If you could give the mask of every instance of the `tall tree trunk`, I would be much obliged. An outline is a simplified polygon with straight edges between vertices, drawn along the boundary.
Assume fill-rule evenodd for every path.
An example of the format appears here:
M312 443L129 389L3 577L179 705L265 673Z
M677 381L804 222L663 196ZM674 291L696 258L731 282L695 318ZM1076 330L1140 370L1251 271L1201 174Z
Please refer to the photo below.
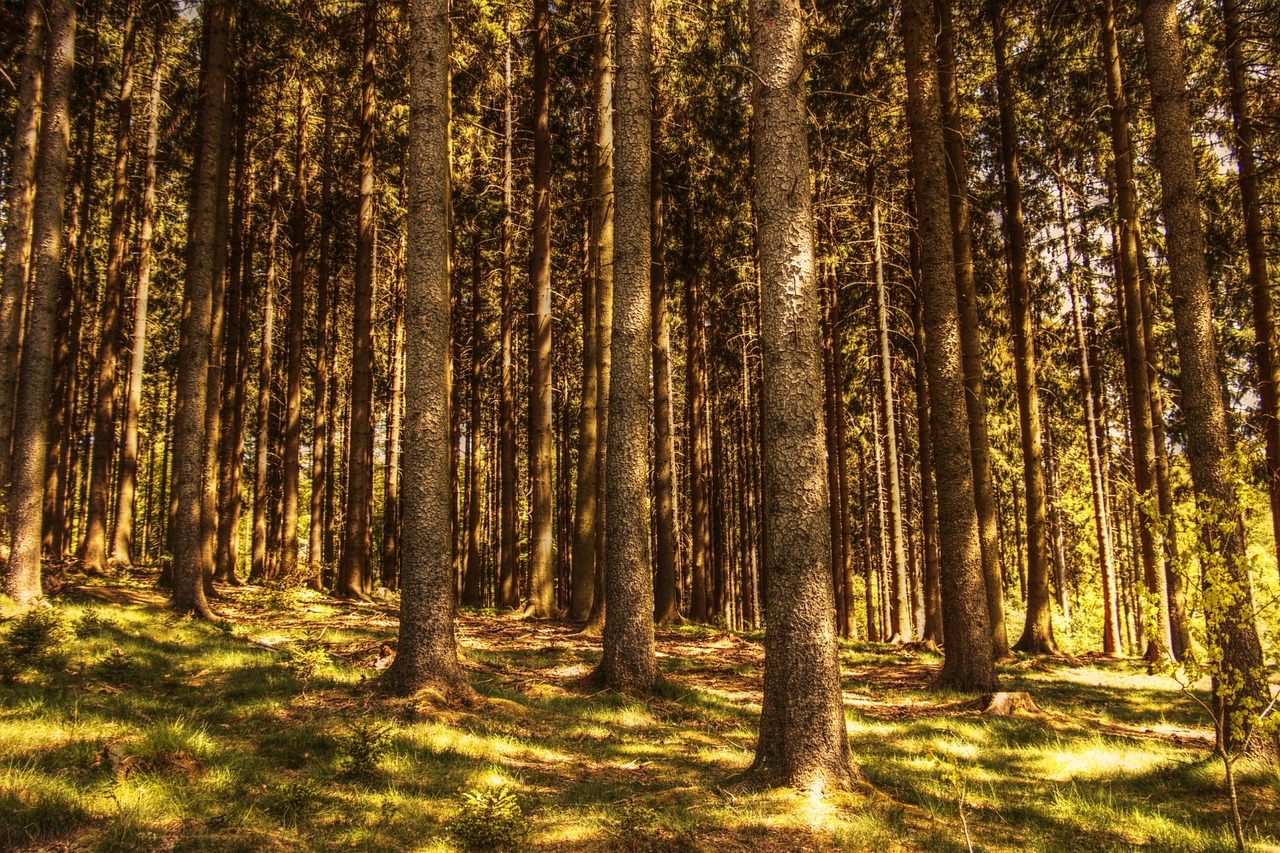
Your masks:
M69 101L75 52L75 4L69 0L53 0L45 7L49 29L44 71L45 97L35 171L37 187L32 212L32 237L34 272L24 347L26 355L21 362L14 428L14 459L7 499L11 549L6 568L4 591L22 605L41 598L40 564L42 509L52 372L53 329L63 254L63 226L64 196L70 141Z
M332 417L328 404L329 373L330 297L332 221L333 149L332 117L333 107L332 93L327 85L322 100L323 124L323 149L321 171L321 208L317 278L316 336L314 366L312 378L314 405L312 429L310 522L308 536L309 587L318 591L324 588L324 552L325 481L332 459L328 452Z
M138 468L139 422L145 371L145 357L156 197L158 135L161 87L164 73L163 60L164 31L162 18L158 18L156 26L153 66L148 106L148 124L139 230L138 266L134 305L131 358L120 454L112 561L128 567L134 560L135 512Z
M403 495L404 537L400 632L396 658L381 680L386 690L406 696L427 685L464 699L473 695L459 665L455 636L449 537L449 312L449 67L450 41L449 4L443 0L410 0L410 136L408 213L409 249L405 294L406 355L404 449L405 478L412 486Z
M978 515L974 499L974 473L970 447L956 280L937 77L931 34L935 18L932 0L906 0L903 16L913 177L915 181L921 259L931 428L935 443L935 460L946 654L939 684L959 690L990 691L997 687L991 627L985 595Z
M280 197L280 162L278 151L272 158L271 195L268 216L266 256L261 298L262 314L255 448L255 469L251 581L261 581L269 576L269 530L271 518L271 456L272 387L274 383L274 338L276 271L276 248L279 225ZM280 105L278 101L274 139L280 131Z
M296 142L291 231L290 298L284 424L285 439L282 466L283 470L281 574L292 582L296 573L298 554L299 489L301 466L301 437L302 353L304 342L306 303L308 140L309 100L305 72L299 71ZM362 184L362 204L365 189Z
M991 6L1000 128L1000 153L1004 199L1004 229L1007 251L1008 299L1012 333L1021 440L1027 536L1027 561L1028 581L1027 610L1023 634L1013 649L1031 654L1055 654L1057 650L1053 635L1049 575L1048 518L1043 458L1043 447L1030 283L1028 278L1026 237L1023 214L1011 72L1008 66L1009 25L1003 1L997 0Z
M45 60L45 4L39 0L27 0L25 8L25 31L22 64L18 86L13 145L9 160L8 199L4 237L5 250L2 284L0 288L0 490L8 490L20 344L22 340L24 310L31 273L33 208L36 191L36 166L40 132Z
M1009 648L1003 602L1003 573L1000 563L996 492L993 484L983 371L981 332L977 301L968 187L969 177L957 83L955 37L950 0L937 0L938 32L938 75L953 249L967 416L974 483L973 489L978 520L984 582L994 653L998 660L1009 656Z
M1277 403L1277 386L1280 382L1276 361L1276 337L1268 266L1265 222L1257 171L1256 132L1253 107L1248 86L1248 62L1245 51L1247 34L1243 25L1239 0L1222 0L1226 66L1229 80L1234 136L1232 143L1236 159L1245 228L1245 237L1254 326L1254 386L1259 398L1259 417L1265 442L1269 494L1275 545L1280 554L1280 410Z
M83 568L90 573L103 573L107 568L108 502L110 493L111 464L115 449L116 373L121 340L121 312L125 281L125 255L128 230L128 185L138 2L131 0L126 7L122 33L120 90L117 100L117 127L112 179L107 270L99 320L99 344L96 361L96 405L94 410L91 473L88 513L82 560Z
M933 475L932 435L930 425L928 387L924 356L926 345L923 318L923 303L917 269L914 273L916 279L913 295L913 342L916 355L915 370L918 435L918 461L920 472L920 497L922 512L922 530L924 605L924 619L921 637L926 643L941 645L943 637L939 576L940 568L938 545L937 514Z
M1075 256L1062 185L1059 181L1059 209L1066 261L1066 277L1079 370L1079 388L1083 407L1088 453L1096 545L1098 553L1103 601L1103 655L1112 656L1122 652L1116 585L1117 581L1098 428L1098 400L1094 393L1093 372L1082 311L1076 285Z
M1144 0L1141 10L1156 133L1156 165L1161 177L1162 209L1165 224L1183 406L1188 426L1185 445L1200 508L1216 518L1204 518L1200 527L1210 552L1221 557L1221 562L1206 565L1206 585L1219 594L1220 607L1211 607L1210 627L1221 635L1213 640L1224 650L1215 691L1229 723L1222 727L1223 746L1230 751L1242 746L1237 737L1245 720L1269 701L1245 547L1243 524L1229 469L1227 423L1213 327L1213 310L1208 284L1182 44L1178 28L1178 8L1174 0ZM1280 753L1275 734L1267 734L1259 748L1274 761Z
M401 439L403 416L404 368L404 262L406 250L405 237L402 231L395 269L394 315L390 351L391 390L387 416L386 443L386 471L384 493L384 512L382 558L382 579L384 585L393 590L398 586L400 559L399 545L401 534L400 523Z
M480 460L480 433L482 362L480 350L483 334L480 288L482 275L481 262L480 229L475 226L472 237L471 258L472 262L470 368L468 419L468 441L465 542L466 551L461 602L475 608L481 605L480 508L480 481L478 475Z
M501 483L499 585L496 603L500 608L513 609L519 605L517 574L518 557L516 435L515 410L514 320L512 270L513 258L513 172L512 153L513 143L511 38L508 21L504 65L503 196L501 297L501 336L500 453L500 479Z
M360 122L359 205L357 223L352 345L350 455L342 556L336 592L341 597L362 600L366 599L364 579L371 571L372 543L370 528L374 470L373 451L373 333L372 318L375 281L374 257L375 231L375 139L376 117L375 87L377 34L376 27L377 0L366 0L365 5Z
M201 101L197 121L197 150L188 233L189 243L183 298L182 336L186 344L179 353L174 448L177 512L173 546L173 597L175 607L181 612L212 619L205 597L204 577L211 572L211 555L205 552L202 525L208 371L211 354L215 263L218 178L227 102L225 84L228 73L231 0L209 0L204 11L210 23L202 80Z
M655 80L650 146L651 165L650 196L651 251L650 284L654 403L653 507L655 534L654 594L655 598L654 620L660 624L669 624L680 619L676 570L676 501L674 429L670 362L671 358L670 332L667 320L667 291L665 256L663 156L661 148L663 111L660 88Z
M554 615L554 553L552 441L551 204L550 69L550 17L548 0L534 0L532 25L533 45L533 94L534 124L532 245L530 263L530 340L529 459L531 487L530 540L530 610L536 618L549 618Z
M611 342L611 374L608 401L604 559L606 608L603 635L603 653L597 676L606 687L618 690L651 690L658 678L654 632L654 590L649 548L649 430L652 417L651 253L651 172L650 149L652 128L651 53L651 0L618 0L616 11L617 102L615 120L617 147L614 165L616 209L616 271Z
M892 356L889 344L888 306L880 241L879 203L872 201L872 224L874 249L878 335L881 369L882 400L887 445L889 538L892 561L891 598L891 638L901 642L911 642L916 635L912 627L909 589L902 517L902 493L898 454L898 445L892 375Z
M1114 12L1110 0L1102 0L1102 51L1108 79L1117 203L1121 244L1119 253L1126 352L1125 365L1129 404L1135 484L1141 506L1154 513L1159 510L1155 484L1156 457L1147 366L1149 357L1144 340L1137 228L1138 213L1128 121L1128 108L1121 75L1121 62L1115 30ZM1145 655L1153 662L1172 653L1172 637L1161 525L1143 523L1140 534L1145 584L1157 603L1156 642L1149 645Z
M705 301L700 271L689 265L689 276L686 287L686 382L688 453L690 469L691 565L691 597L688 614L693 622L706 623L710 615L709 579L712 568L710 493L711 459L708 444L708 394L707 390Z
M823 417L820 310L815 278L803 64L805 31L800 4L794 0L753 0L749 7L753 110L752 145L755 168L753 207L758 224L762 336L765 370L761 410L766 508L767 623L763 701L756 755L747 775L758 782L814 790L849 786L856 774L850 753L840 688L831 576Z

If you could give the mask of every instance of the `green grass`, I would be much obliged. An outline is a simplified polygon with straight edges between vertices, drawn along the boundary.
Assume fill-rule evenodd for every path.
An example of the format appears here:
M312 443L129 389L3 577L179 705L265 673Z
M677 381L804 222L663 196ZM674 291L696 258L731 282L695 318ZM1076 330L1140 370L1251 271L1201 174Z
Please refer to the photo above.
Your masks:
M486 703L480 708L442 706L425 697L389 701L367 689L380 646L394 638L394 625L382 609L348 607L285 592L228 591L223 624L205 624L177 617L150 602L107 604L73 593L55 606L60 649L0 684L0 849L70 848L109 851L367 850L446 851L476 849L665 851L913 850L966 851L966 827L977 851L1233 850L1220 769L1200 739L1206 722L1171 680L1146 675L1138 662L1035 666L1015 661L1001 673L1007 688L1032 692L1043 714L990 720L960 707L965 697L926 689L938 656L867 644L842 644L850 743L868 785L823 799L792 791L741 792L730 783L752 761L758 716L759 638L689 627L663 633L665 682L651 698L583 693L571 674L587 672L598 654L563 628L469 614L461 626L465 666ZM1280 778L1270 769L1245 764L1239 778L1250 843L1257 850L1280 849Z

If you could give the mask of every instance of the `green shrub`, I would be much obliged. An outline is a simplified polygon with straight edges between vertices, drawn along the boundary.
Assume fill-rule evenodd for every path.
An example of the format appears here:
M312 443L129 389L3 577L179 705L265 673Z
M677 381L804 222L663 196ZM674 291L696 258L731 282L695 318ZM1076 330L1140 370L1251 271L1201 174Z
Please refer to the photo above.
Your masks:
M265 796L262 805L265 810L287 827L295 827L312 817L317 808L323 803L323 795L315 785L307 780L286 783L273 789Z
M378 761L390 750L392 739L392 730L389 724L357 718L351 722L347 733L338 738L339 768L344 774L352 776L365 776L371 774L376 768Z
M32 607L13 619L0 642L0 676L7 682L29 669L48 674L58 672L64 668L69 660L64 647L70 636L63 613L51 608Z
M457 845L467 851L494 851L519 849L528 832L528 827L515 794L506 786L470 790L462 793L459 811L449 826L449 834Z

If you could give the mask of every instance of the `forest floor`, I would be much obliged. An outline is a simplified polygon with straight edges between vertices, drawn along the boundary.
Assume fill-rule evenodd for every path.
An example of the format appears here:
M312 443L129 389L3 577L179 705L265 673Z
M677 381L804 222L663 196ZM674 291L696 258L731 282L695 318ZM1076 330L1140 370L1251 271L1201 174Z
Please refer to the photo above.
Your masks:
M969 697L929 690L941 658L926 651L863 643L840 646L850 745L865 781L852 791L820 799L796 791L743 792L732 779L752 762L764 665L761 638L698 626L658 630L658 656L666 683L648 698L586 691L580 685L599 655L599 640L575 636L572 624L479 613L461 615L458 632L464 667L484 703L462 708L425 694L409 701L382 698L369 687L394 650L396 619L393 603L346 604L309 592L254 587L220 588L216 624L177 618L144 572L131 578L69 583L42 617L0 624L0 650L9 680L0 686L0 850L203 851L403 850L682 851L936 851L1233 850L1221 764L1211 755L1212 731L1202 710L1171 678L1147 675L1141 661L1018 658L1000 667L1005 690L1029 692L1040 710L992 719L969 707ZM1250 849L1280 851L1280 774L1245 762L1237 769ZM42 631L48 649L33 652Z

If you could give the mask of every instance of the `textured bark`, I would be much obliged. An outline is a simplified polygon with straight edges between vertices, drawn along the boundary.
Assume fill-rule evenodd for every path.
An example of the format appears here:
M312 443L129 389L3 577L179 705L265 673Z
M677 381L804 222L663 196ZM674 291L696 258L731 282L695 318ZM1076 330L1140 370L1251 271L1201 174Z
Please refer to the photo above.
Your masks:
M610 392L608 398L604 561L606 606L603 635L603 654L597 674L606 688L649 691L658 679L654 633L654 601L649 546L649 427L652 416L650 282L651 269L650 156L652 102L650 80L651 0L618 0L615 13L617 70L615 128L617 145L614 163L616 234Z
M514 609L519 603L517 576L518 546L516 494L517 487L515 401L514 320L512 272L513 256L513 175L512 152L513 145L511 40L508 23L505 57L503 165L503 215L502 230L501 325L500 462L501 498L500 517L500 551L498 587L496 602L500 608Z
M1156 133L1156 165L1161 178L1162 211L1165 225L1183 407L1188 425L1186 444L1194 488L1200 504L1226 517L1200 528L1210 552L1224 561L1217 590L1222 608L1212 608L1209 624L1224 652L1216 692L1232 722L1225 731L1226 749L1237 749L1236 733L1242 717L1260 712L1269 699L1245 549L1244 532L1229 468L1227 423L1213 327L1213 307L1209 294L1182 45L1178 27L1178 5L1172 0L1145 0L1142 6L1142 22ZM1272 759L1278 752L1275 735L1269 735L1261 747Z
M270 458L272 407L271 402L274 379L274 338L276 271L275 258L279 224L280 174L280 162L278 154L272 158L271 198L268 215L266 255L261 298L262 305L261 340L258 382L257 423L255 442L255 465L253 528L250 580L258 581L268 576L268 544L272 502L270 489L271 469ZM279 105L277 105L276 131L279 132Z
M341 562L335 592L341 597L361 600L367 598L364 580L371 572L371 510L374 478L373 447L373 299L375 283L374 252L375 236L375 146L376 110L375 94L376 50L376 0L366 0L360 114L359 204L357 218L350 397L351 410L349 467Z
M1009 649L1003 602L1003 571L1001 567L996 495L991 468L980 320L978 313L969 200L969 176L955 67L955 39L950 0L938 0L938 72L953 250L962 357L964 368L965 397L974 481L973 490L978 519L984 583L994 651L997 658L1008 657Z
M1023 634L1013 649L1031 654L1054 654L1057 650L1053 635L1049 580L1048 519L1043 457L1042 421L1040 409L1025 228L1023 214L1012 75L1008 66L1009 28L1004 3L998 0L991 6L1000 132L1001 179L1004 192L1004 231L1007 253L1008 300L1014 350L1015 379L1019 414L1027 536L1027 610Z
M112 178L107 269L99 316L99 343L95 367L96 397L93 418L93 433L88 511L82 554L82 565L89 573L102 573L107 569L108 503L110 495L111 463L115 454L116 374L121 341L121 313L125 282L125 255L128 226L127 204L133 103L133 85L136 49L137 0L130 0L126 8L121 37L122 43L120 88L117 100L117 124Z
M753 199L758 231L764 381L761 407L765 510L765 562L768 588L762 713L755 759L746 776L754 783L819 790L847 786L854 778L840 688L830 563L829 507L823 431L823 376L819 301L815 278L803 62L804 26L800 4L794 0L753 0L749 6L753 115L752 142L755 171Z
M891 559L891 638L901 642L911 642L915 637L911 617L911 606L902 515L902 489L898 455L898 445L892 372L892 355L889 343L888 306L880 241L879 206L873 202L872 217L873 243L874 247L878 338L881 368L881 387L887 449L889 544Z
M1156 453L1147 363L1152 354L1147 351L1144 335L1140 277L1140 250L1137 231L1138 211L1129 128L1128 106L1121 75L1121 62L1115 30L1114 12L1110 0L1104 0L1102 7L1102 52L1108 79L1108 93L1111 109L1111 130L1119 224L1121 298L1124 315L1125 367L1128 396L1135 486L1140 503L1153 512L1158 511L1155 477ZM1155 630L1157 641L1147 647L1146 656L1153 661L1171 654L1172 641L1163 538L1160 524L1144 523L1139 528L1144 578L1147 589L1157 602Z
M394 316L390 351L391 393L388 405L386 439L386 473L384 493L384 511L382 561L382 584L393 590L398 586L400 559L399 543L401 536L400 522L401 440L403 417L404 363L404 261L406 249L405 240L402 232L396 267Z
M650 144L651 167L650 200L651 248L650 283L654 403L653 511L655 534L654 577L654 620L660 624L668 624L680 620L676 556L676 498L674 428L670 363L671 359L671 344L667 318L667 294L664 249L664 189L661 144L662 109L659 98L660 93L656 81Z
M45 98L35 170L37 187L32 212L32 239L34 271L24 346L26 357L22 359L14 424L14 459L7 503L11 547L6 569L4 591L22 605L41 598L40 568L42 505L52 372L53 327L64 247L63 234L64 195L70 144L69 100L75 51L75 4L70 0L54 0L46 6L49 30L43 79Z
M1094 525L1103 600L1103 655L1117 655L1121 653L1115 566L1102 459L1098 438L1098 400L1094 393L1093 370L1089 353L1085 324L1075 281L1075 260L1063 189L1059 183L1059 208L1066 260L1066 282L1069 296L1079 371L1079 386L1084 417L1088 452Z
M534 122L532 243L530 262L530 333L529 461L531 486L530 511L530 609L536 618L549 618L554 615L554 570L552 386L551 222L550 51L550 17L548 0L534 0L532 25L533 41L533 96Z
M969 437L969 420L964 401L965 388L950 215L936 69L931 35L934 18L933 0L906 0L903 15L912 162L917 204L931 426L934 442L944 627L947 651L938 684L956 689L979 692L996 690L992 637L985 595L978 518L974 500L974 479Z
M930 423L927 372L924 360L926 346L923 317L923 302L920 291L918 262L913 267L914 289L912 307L913 332L918 436L918 461L920 472L920 494L922 525L924 619L921 634L922 641L941 645L943 641L936 497L933 480L933 443ZM917 247L912 256L919 256Z
M115 522L111 560L120 565L129 566L134 562L135 508L138 469L139 425L145 366L145 356L156 198L157 158L161 85L163 80L163 24L158 22L156 26L153 66L148 105L148 122L141 209L139 216L138 259L137 280L135 290L131 356L120 452Z
M13 144L9 162L8 189L4 243L3 283L0 287L0 490L8 489L19 354L28 285L31 276L33 207L36 190L35 172L40 130L45 58L45 5L39 0L27 0L24 17L25 31L22 63L18 85Z
M286 389L284 415L284 436L282 514L282 533L280 574L292 582L295 576L298 558L298 531L302 417L301 408L302 382L302 351L304 342L306 303L308 131L309 115L309 96L305 77L301 73L298 80L298 98L295 145L295 167L291 221L291 248L288 346L286 360Z
M330 306L332 221L333 149L332 121L333 101L331 90L326 88L322 101L323 123L323 148L321 170L321 211L316 286L317 293L315 354L312 381L314 404L312 425L310 522L308 534L308 587L318 591L324 587L324 553L325 482L332 460L328 452L331 415L328 403L329 371Z
M398 647L394 661L381 680L385 690L406 695L428 685L447 694L469 697L473 694L459 665L454 629L453 583L449 539L449 254L449 72L450 30L447 0L412 0L410 7L410 132L408 214L408 253L405 297L406 353L404 446L405 488L402 497L404 536L402 545L401 612Z
M1232 142L1238 170L1254 327L1254 386L1259 398L1258 411L1264 437L1274 541L1280 554L1280 413L1277 402L1277 387L1280 382L1276 360L1276 337L1267 254L1266 224L1258 177L1254 108L1249 90L1249 68L1245 50L1248 34L1242 21L1240 0L1222 0L1226 66L1229 80L1234 136Z
M174 487L177 509L172 539L174 606L180 611L211 619L204 591L204 577L211 572L203 542L202 519L205 465L207 388L212 339L215 240L219 168L226 110L226 86L229 40L230 0L209 0L204 9L210 24L204 63L201 100L197 121L197 150L188 236L187 266L183 294L182 337L185 341L178 358L177 401L174 429Z
M691 268L686 287L686 368L687 434L689 465L689 505L691 537L689 618L694 622L704 623L709 620L710 610L709 581L712 565L710 501L711 455L709 446L708 401L706 372L705 295L700 271Z
M472 264L470 357L468 391L469 395L467 445L467 481L464 537L466 544L461 603L477 607L481 605L480 502L480 481L478 476L481 457L480 444L481 400L483 319L480 291L482 274L481 263L480 228L474 228L472 238L471 256Z

